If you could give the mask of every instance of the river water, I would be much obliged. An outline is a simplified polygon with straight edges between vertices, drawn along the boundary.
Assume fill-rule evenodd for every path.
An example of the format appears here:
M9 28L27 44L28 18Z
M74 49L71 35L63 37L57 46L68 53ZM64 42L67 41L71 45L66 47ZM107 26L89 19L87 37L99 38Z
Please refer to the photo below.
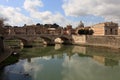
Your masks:
M0 78L1 78L0 80L120 80L120 51L106 48L93 47L75 46L67 45L69 46L58 45L53 46L36 47L30 48L24 48L19 50L19 54L20 54L17 62L16 63L5 66L1 73Z

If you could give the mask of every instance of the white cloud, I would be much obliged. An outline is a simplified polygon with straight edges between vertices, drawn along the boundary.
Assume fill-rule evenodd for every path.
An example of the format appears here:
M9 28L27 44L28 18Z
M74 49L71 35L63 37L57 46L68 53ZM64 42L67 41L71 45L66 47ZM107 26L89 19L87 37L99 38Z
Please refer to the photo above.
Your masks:
M0 6L0 12L1 10L0 17L6 18L9 19L5 22L11 25L19 25L27 23L28 24L32 23L32 20L28 17L27 17L21 13L20 14L21 9L17 7L18 8L8 7L4 6Z
M37 11L38 7L42 7L43 5L42 1L40 0L25 0L24 4L24 8L29 11L32 12Z
M53 13L50 11L43 11L43 12L37 9L43 7L44 4L43 4L41 0L34 0L36 1L30 0L25 0L24 5L24 9L30 12L30 16L33 18L40 20L43 24L50 23L50 24L55 23L56 23L60 25L64 26L69 23L69 19L68 21L62 14L58 13Z
M113 21L111 20L118 22L120 22L120 17L119 19L120 13L120 9L119 11L120 6L119 3L120 5L120 0L114 0L116 1L112 0L64 0L64 4L62 6L64 10L66 15L68 16L72 16L76 17L81 16L91 15L104 17L105 19L105 20L109 21Z
M46 23L51 24L55 23L59 24L59 25L64 27L69 24L75 25L79 22L74 22L69 20L64 16L60 13L58 12L54 13L48 10L44 11L41 11L40 9L45 7L42 1L43 0L25 0L23 4L23 8L19 7L15 7L7 6L0 5L0 9L2 12L0 13L0 17L1 17L9 19L6 21L7 24L15 26L16 25L21 25L19 26L26 24L33 24L33 21L35 25L36 20L38 23L38 21L43 24L48 24ZM25 15L24 12L25 12L27 11L30 13L28 14Z

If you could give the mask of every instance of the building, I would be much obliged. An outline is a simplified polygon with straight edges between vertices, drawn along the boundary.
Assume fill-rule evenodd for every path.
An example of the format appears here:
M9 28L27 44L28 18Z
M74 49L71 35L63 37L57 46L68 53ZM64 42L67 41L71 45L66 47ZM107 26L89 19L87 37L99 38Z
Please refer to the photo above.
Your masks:
M75 34L75 29L72 28L72 25L68 25L63 29L64 31L64 33L62 34L68 35Z
M14 27L14 30L15 34L26 34L26 28L24 27Z
M118 24L113 22L107 22L103 23L100 23L92 26L91 28L93 29L94 33L93 35L118 35Z
M36 25L35 30L36 34L46 34L47 33L47 29L48 28L44 27L44 25L40 24L42 25Z
M120 26L118 29L118 35L120 35Z
M22 35L33 35L46 34L58 35L63 34L63 28L60 26L56 24L49 24L41 25L43 24L30 25L26 25L26 23L23 27L13 26L15 27L9 26L7 26L6 25L5 30L4 34L13 35L17 34ZM0 30L2 31L1 27Z

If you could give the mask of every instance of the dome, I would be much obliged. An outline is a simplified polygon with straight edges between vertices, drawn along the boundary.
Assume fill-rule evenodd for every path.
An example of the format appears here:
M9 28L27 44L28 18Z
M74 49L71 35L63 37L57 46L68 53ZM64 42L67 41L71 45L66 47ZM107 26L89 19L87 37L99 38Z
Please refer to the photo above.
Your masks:
M78 26L79 27L84 27L84 24L81 20Z

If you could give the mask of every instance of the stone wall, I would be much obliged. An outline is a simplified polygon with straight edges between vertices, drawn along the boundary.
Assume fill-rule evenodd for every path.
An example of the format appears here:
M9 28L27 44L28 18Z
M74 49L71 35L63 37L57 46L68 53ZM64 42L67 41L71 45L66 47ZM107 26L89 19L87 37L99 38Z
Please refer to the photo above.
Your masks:
M86 36L86 44L88 45L101 46L107 47L120 48L120 36Z
M73 40L73 44L85 44L86 42L86 36L82 35L72 35Z
M73 44L84 45L98 46L108 47L115 48L120 48L120 36L116 36L112 35L113 36L102 36L88 35L87 36L83 35L79 36L81 35L74 35L72 36L73 40Z

